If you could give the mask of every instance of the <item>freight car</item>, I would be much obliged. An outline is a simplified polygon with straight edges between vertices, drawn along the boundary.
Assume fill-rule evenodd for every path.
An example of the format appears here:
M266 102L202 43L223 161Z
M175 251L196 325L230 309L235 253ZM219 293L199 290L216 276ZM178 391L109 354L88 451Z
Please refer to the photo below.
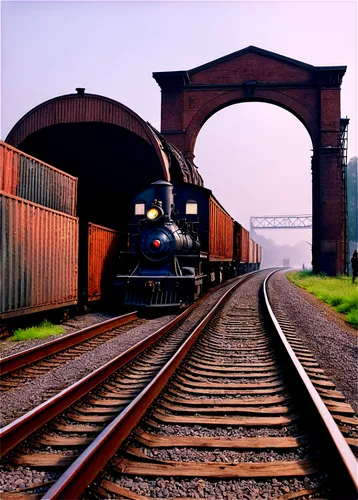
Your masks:
M109 294L113 279L113 261L118 249L127 249L128 234L85 221L81 221L76 217L77 205L77 178L59 170L0 141L0 323L21 316L71 306L85 307Z
M77 304L78 292L77 276L78 272L78 218L40 205L0 191L0 320L11 318Z
M140 193L134 198L129 233L129 252L122 252L119 257L119 270L114 283L116 289L124 294L125 305L149 307L180 306L193 301L206 289L239 274L259 269L260 264L261 248L249 237L249 233L229 215L208 189L190 184L179 184L175 186L165 181L156 181L151 187Z

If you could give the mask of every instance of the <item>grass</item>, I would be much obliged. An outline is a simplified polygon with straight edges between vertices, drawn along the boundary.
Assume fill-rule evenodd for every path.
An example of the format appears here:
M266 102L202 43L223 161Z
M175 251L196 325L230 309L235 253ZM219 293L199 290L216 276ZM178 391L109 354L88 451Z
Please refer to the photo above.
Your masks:
M49 320L44 320L40 325L24 329L20 328L14 331L14 333L10 340L15 341L21 341L28 340L32 339L45 338L51 335L54 335L62 333L65 331L64 328L58 325L53 325Z
M345 320L358 330L358 279L354 285L351 278L345 276L331 277L322 274L318 275L314 275L311 271L300 271L296 272L292 271L287 273L287 277L291 282L300 287L305 289L314 295L319 299L328 304L335 310L345 316Z

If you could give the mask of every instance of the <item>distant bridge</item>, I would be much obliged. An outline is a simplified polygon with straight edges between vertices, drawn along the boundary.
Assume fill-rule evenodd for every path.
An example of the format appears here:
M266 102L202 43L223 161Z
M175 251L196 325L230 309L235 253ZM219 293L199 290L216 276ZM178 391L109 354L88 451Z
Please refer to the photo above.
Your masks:
M250 218L250 229L295 229L299 228L312 229L312 215L292 215L290 216L255 216Z

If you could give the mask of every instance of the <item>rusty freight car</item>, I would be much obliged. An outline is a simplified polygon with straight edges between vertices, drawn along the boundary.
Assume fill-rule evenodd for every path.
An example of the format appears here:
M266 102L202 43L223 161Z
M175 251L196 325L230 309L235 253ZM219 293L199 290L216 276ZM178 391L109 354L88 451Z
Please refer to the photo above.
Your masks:
M249 242L250 238L249 233L242 225L235 221L234 222L234 259L236 263L236 267L238 268L238 272L241 274L249 271Z
M13 195L72 216L76 216L77 194L77 178L59 170L50 165L30 156L0 140L0 191L8 194Z
M209 200L209 245L208 250L210 262L220 261L223 262L229 262L233 260L233 245L234 227L233 220L211 193Z
M106 291L110 290L115 272L115 260L119 251L128 251L128 233L118 231L92 223L88 223L87 240L87 254L88 270L86 274L87 280L87 302L99 301L106 293Z
M0 315L1 319L77 304L78 292L78 218L44 207L40 205L0 191L0 261L1 265L0 282Z

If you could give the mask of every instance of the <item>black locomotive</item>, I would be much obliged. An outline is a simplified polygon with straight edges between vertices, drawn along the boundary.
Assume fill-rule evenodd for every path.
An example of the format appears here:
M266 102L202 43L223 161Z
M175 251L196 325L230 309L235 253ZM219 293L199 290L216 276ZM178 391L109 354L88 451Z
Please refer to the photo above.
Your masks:
M182 306L195 300L203 290L250 268L241 265L235 257L238 253L235 249L235 222L214 197L211 191L205 188L190 184L180 184L175 186L175 194L171 183L164 181L153 182L152 187L138 194L133 201L133 209L129 232L129 252L121 252L119 260L120 268L115 280L115 286L124 293L124 304L140 307Z
M200 244L195 227L197 221L189 221L187 217L181 218L173 202L173 186L169 182L159 181L152 184L153 188L138 195L134 201L134 220L131 225L130 238L130 250L128 254L122 253L120 257L123 264L134 268L129 274L116 276L115 286L124 287L125 291L124 303L128 305L145 306L179 306L188 301L195 300L194 290L200 293L204 276L197 267L200 253ZM132 262L139 257L139 262Z

